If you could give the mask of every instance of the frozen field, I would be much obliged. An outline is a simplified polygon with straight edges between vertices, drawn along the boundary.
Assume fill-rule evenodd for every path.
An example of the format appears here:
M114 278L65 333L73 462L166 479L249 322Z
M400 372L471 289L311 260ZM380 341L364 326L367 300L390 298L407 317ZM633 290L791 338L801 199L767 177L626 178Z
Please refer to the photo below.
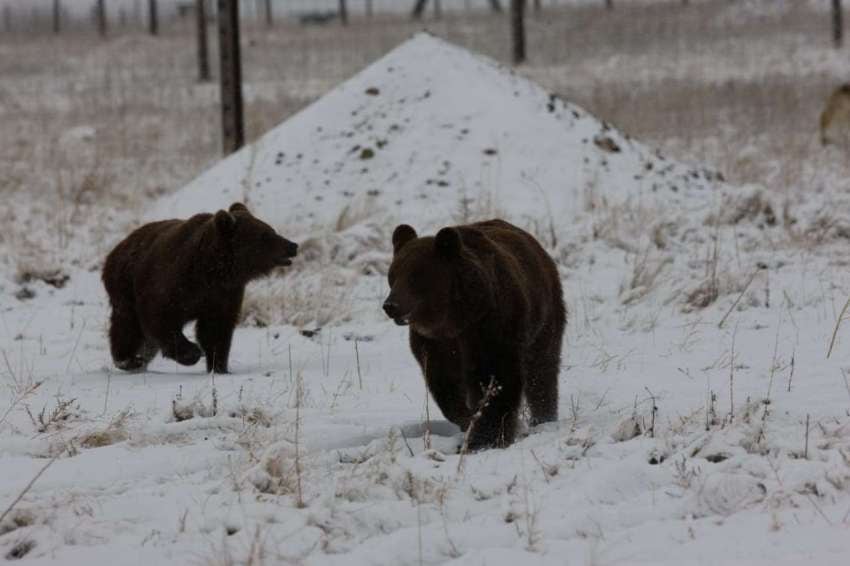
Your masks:
M694 2L691 13L661 12L657 2L616 11L603 21L598 6L561 11L549 23L530 21L532 62L518 71L389 19L384 35L352 28L330 44L331 30L287 29L291 35L248 30L246 68L251 147L217 164L216 88L193 83L191 41L175 30L158 41L130 34L101 45L91 36L39 41L18 37L0 43L0 448L0 558L28 564L341 564L666 564L844 565L850 548L850 327L839 327L831 358L825 356L850 289L850 186L846 153L817 147L817 116L824 96L846 76L847 53L830 48L822 13L792 3ZM404 221L429 234L442 225L502 216L535 233L559 264L570 314L560 378L560 421L527 431L511 448L458 456L461 435L429 401L405 333L382 315L392 228ZM212 376L158 357L144 374L126 374L112 368L106 337L107 303L98 275L105 253L132 228L147 220L214 210L237 199L303 247L294 267L250 286L232 351L230 375ZM500 59L507 51L487 33L506 22L481 14L432 26L437 33ZM297 57L310 46L323 51L321 73L308 72ZM568 31L567 58L541 40ZM681 39L696 28L706 32L685 47Z

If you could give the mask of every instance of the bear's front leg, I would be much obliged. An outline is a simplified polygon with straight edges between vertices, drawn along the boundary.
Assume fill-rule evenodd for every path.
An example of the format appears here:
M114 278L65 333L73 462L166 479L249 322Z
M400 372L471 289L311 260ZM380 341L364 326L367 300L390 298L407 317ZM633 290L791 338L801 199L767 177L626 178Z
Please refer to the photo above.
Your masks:
M143 348L145 340L140 324L133 311L132 305L128 306L121 304L113 304L109 332L111 354L116 367L125 371L138 371L143 370L149 360L145 360L139 353Z
M506 447L512 443L516 434L518 414L522 396L521 364L512 356L498 362L491 371L480 372L472 379L471 388L477 388L478 393L470 395L470 408L473 413L470 422L471 429L467 431L468 437L468 450L473 451L496 447Z
M233 300L218 303L215 309L204 313L198 320L196 326L196 335L205 355L207 372L222 374L228 373L228 362L234 330L238 320L242 295L240 294L237 301Z
M426 338L411 330L410 335L410 343L411 349L422 370L428 390L446 419L464 430L468 426L470 414L467 404L466 384L463 378L463 364L459 344L454 340L440 341Z

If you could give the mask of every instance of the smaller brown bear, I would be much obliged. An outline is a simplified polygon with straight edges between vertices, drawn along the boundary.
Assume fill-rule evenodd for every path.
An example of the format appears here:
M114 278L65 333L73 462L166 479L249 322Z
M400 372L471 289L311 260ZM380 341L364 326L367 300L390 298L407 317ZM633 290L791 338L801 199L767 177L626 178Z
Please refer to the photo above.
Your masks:
M423 372L428 389L447 419L466 430L472 423L468 446L471 450L509 445L514 440L519 409L524 396L531 416L531 426L558 419L558 378L566 313L557 266L535 238L519 228L499 219L441 229L435 236L419 237L412 227L402 224L395 229L392 239L394 253L388 276L390 292L382 308L398 325L410 325L409 345ZM492 383L497 389L488 402L484 393ZM480 417L473 417L480 408Z
M298 245L279 235L267 224L253 216L243 204L235 203L227 210L220 210L215 214L198 214L186 220L166 220L147 224L135 230L112 250L106 259L102 276L112 309L109 332L111 352L116 367L129 371L143 370L159 351L183 365L194 365L204 354L208 372L227 373L232 336L238 320L245 288L248 282L267 274L277 267L291 265L291 259L297 255ZM196 321L196 334L200 347L187 339L182 328L191 321Z

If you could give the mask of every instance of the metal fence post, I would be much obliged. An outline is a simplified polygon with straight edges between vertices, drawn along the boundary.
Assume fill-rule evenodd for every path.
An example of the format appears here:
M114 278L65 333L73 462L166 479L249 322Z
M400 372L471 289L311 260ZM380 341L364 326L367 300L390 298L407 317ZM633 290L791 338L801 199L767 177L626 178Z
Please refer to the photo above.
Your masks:
M511 26L512 48L512 59L514 64L518 64L523 63L526 59L526 46L524 20L525 0L511 0Z
M149 0L149 33L154 36L158 35L159 31L158 11L157 0Z
M266 23L267 27L273 27L274 21L273 15L272 0L265 0L265 15Z
M197 38L199 81L203 82L210 81L209 51L208 48L207 19L206 8L207 0L196 0Z
M220 59L220 81L222 120L223 144L223 151L225 155L235 152L244 145L244 124L241 77L241 63L239 33L239 5L238 0L218 0L218 28Z
M836 48L840 48L843 43L843 13L841 0L832 0L832 21L833 41Z
M105 4L105 0L98 0L96 6L95 10L95 14L96 22L99 34L102 37L106 37L107 33L107 17Z
M340 21L342 25L348 25L348 19L347 0L339 0L339 15Z
M52 22L53 24L53 34L59 34L61 30L61 0L53 0L53 10L52 14L53 18Z

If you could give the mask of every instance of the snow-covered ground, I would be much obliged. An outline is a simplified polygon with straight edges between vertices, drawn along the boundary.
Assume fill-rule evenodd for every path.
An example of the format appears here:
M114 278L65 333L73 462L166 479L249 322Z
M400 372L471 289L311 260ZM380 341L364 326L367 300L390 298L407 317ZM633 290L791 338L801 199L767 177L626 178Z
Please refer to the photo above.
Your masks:
M732 187L708 167L674 162L504 68L425 34L409 41L258 141L152 206L145 218L188 215L242 200L285 235L302 242L303 253L292 270L251 286L231 357L232 375L214 376L158 358L144 374L124 374L112 368L105 333L108 311L98 272L101 255L128 229L126 216L94 220L76 245L85 250L55 272L0 263L0 515L0 556L36 564L660 564L846 564L850 523L850 391L846 329L840 329L831 359L825 357L836 321L850 290L850 210L847 195L827 186L779 198L763 186ZM531 431L510 448L458 456L460 435L428 400L420 372L407 348L406 333L382 316L390 233L396 222L409 222L422 231L488 216L502 216L533 230L560 264L570 313L561 378L560 421Z

